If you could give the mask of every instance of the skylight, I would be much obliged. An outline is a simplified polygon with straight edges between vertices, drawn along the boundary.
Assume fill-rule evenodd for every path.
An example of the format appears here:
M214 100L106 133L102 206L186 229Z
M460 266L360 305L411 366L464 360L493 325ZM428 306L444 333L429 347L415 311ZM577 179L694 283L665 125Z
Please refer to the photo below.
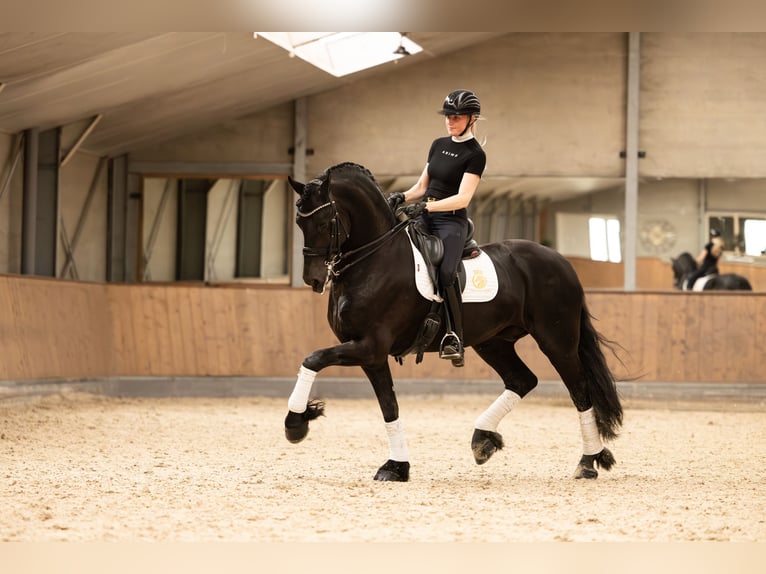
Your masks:
M422 48L403 34L396 32L255 32L253 37L265 39L287 50L291 56L297 56L311 64L337 77L343 76L421 52Z

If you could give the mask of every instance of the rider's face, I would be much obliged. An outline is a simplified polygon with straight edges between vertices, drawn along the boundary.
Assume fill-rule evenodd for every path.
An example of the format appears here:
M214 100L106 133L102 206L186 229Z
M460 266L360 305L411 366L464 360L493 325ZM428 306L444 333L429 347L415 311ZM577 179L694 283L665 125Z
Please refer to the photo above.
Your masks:
M445 115L445 123L447 130L449 136L459 136L466 128L470 119L470 115Z

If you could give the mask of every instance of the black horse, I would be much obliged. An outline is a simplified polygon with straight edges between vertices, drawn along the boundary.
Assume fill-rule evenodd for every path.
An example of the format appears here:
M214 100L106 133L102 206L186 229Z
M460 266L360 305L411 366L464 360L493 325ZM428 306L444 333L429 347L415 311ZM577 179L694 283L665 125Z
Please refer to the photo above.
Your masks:
M677 258L671 258L672 269L674 276L674 288L681 290L743 290L752 291L752 287L748 279L740 275L732 273L720 274L716 271L697 280L695 283L703 282L701 288L694 289L694 286L687 285L687 278L699 267L696 260L688 251L680 254Z
M298 196L296 221L305 236L303 281L319 294L329 286L328 322L341 344L314 351L304 359L288 403L285 430L289 442L300 442L308 433L310 421L323 414L324 402L308 399L316 373L329 366L360 366L370 380L382 412L390 446L388 461L378 469L374 480L407 481L409 476L408 454L388 359L389 355L400 358L413 350L413 343L434 324L432 303L419 295L415 285L412 245L405 230L412 220L399 221L371 173L360 165L341 162L306 184L289 179ZM465 303L464 339L502 378L506 391L476 420L471 446L476 463L484 464L504 444L496 426L517 402L536 387L538 379L517 354L514 343L530 333L560 375L579 414L584 450L575 472L575 478L597 478L595 465L608 471L616 460L602 442L614 440L622 423L623 412L614 377L605 359L602 345L614 351L614 346L594 328L578 277L569 262L554 250L528 240L510 240L481 246L496 268L499 288L495 297L489 302ZM424 350L436 353L444 329L436 323L440 330Z

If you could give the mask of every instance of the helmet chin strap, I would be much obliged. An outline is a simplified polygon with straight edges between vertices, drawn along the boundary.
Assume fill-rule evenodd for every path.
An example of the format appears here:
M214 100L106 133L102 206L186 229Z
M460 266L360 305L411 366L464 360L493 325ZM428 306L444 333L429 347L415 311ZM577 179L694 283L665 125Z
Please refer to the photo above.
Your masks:
M452 137L453 141L460 142L466 141L474 137L473 133L468 130L475 124L476 120L474 118L473 121L469 121L465 129L457 136Z
M470 119L465 128L459 135L458 138L462 138L471 127L475 124L476 120L473 116L470 116Z

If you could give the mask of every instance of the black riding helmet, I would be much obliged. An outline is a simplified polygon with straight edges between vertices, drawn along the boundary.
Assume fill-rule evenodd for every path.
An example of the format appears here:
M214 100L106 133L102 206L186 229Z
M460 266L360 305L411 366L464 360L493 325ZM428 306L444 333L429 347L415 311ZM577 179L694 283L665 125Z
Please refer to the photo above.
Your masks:
M444 100L442 108L438 113L446 116L453 115L469 115L474 117L467 123L466 127L460 135L464 135L473 124L480 113L481 109L480 102L475 93L464 89L452 91Z
M481 110L480 102L476 94L468 90L460 89L452 92L445 98L442 109L438 113L445 115L479 115Z

